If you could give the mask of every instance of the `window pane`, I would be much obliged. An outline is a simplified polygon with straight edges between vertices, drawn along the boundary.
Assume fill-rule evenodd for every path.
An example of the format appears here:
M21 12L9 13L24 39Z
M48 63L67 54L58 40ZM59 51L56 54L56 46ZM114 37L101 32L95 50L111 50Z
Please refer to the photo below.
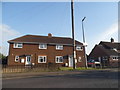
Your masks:
M22 48L23 44L21 43L14 43L13 47L14 45L14 48Z
M39 44L39 48L42 49L46 49L47 47L47 45L45 44Z
M22 47L22 43L21 45L19 42L18 47Z
M56 58L57 62L59 62L59 58L58 57Z
M46 59L46 58L45 56L44 59L44 63Z
M63 61L63 57L61 56L56 56L56 63L62 63Z
M29 63L31 59L30 56L27 56L27 60Z
M46 56L39 56L38 59L39 57L38 61L39 59L39 63L46 63Z
M58 62L63 62L61 58L60 57L60 61Z
M41 62L43 62L43 59L40 59Z
M47 48L47 46L48 45L44 44L44 48Z
M19 60L19 56L15 56L15 61L18 62Z
M40 45L40 48L43 48L43 45Z
M63 49L63 45L56 45L56 49L61 50Z
M63 57L60 57L60 62L63 62Z
M81 47L80 46L76 46L76 50L81 50Z
M17 46L16 42L15 44L14 44L16 48Z

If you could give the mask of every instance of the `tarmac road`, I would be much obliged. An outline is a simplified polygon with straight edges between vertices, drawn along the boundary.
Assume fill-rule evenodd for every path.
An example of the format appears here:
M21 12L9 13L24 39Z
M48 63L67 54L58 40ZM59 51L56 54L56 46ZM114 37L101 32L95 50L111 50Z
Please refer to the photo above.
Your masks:
M31 76L27 75L29 76L27 76L16 78L6 78L2 80L3 82L2 87L5 88L118 88L118 72L116 71L103 71L105 70L101 71L97 70L89 71L90 70L86 71L69 71L69 73L60 72L56 74L57 73L49 74L49 72L45 74L41 75L41 73L39 76L39 74Z

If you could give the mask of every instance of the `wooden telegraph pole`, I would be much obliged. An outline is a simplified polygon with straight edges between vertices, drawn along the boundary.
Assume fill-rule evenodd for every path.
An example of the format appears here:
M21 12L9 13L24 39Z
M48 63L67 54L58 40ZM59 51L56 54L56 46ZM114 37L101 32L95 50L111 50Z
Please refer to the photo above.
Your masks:
M72 22L72 33L73 45L73 69L76 69L75 58L76 60L76 53L75 44L74 31L74 7L73 2L75 1L71 0L71 10Z

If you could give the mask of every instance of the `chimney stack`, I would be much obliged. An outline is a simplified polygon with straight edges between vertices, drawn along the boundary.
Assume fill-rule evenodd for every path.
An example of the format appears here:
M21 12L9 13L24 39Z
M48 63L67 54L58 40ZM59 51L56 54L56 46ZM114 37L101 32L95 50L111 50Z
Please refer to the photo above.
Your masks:
M114 39L112 37L111 39L111 43L114 43Z
M48 33L48 37L51 38L52 36L52 34L50 33Z

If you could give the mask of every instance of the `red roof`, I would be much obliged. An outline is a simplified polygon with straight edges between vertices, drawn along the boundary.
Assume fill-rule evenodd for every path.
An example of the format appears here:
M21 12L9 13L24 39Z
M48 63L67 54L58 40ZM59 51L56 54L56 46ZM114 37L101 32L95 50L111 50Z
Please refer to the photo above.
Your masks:
M13 43L17 42L26 43L40 43L53 44L71 44L72 46L73 42L73 39L72 38L64 37L55 37L51 36L53 37L45 36L31 35L26 35L12 40L9 40L8 43ZM83 45L81 42L77 41L76 40L76 44Z

